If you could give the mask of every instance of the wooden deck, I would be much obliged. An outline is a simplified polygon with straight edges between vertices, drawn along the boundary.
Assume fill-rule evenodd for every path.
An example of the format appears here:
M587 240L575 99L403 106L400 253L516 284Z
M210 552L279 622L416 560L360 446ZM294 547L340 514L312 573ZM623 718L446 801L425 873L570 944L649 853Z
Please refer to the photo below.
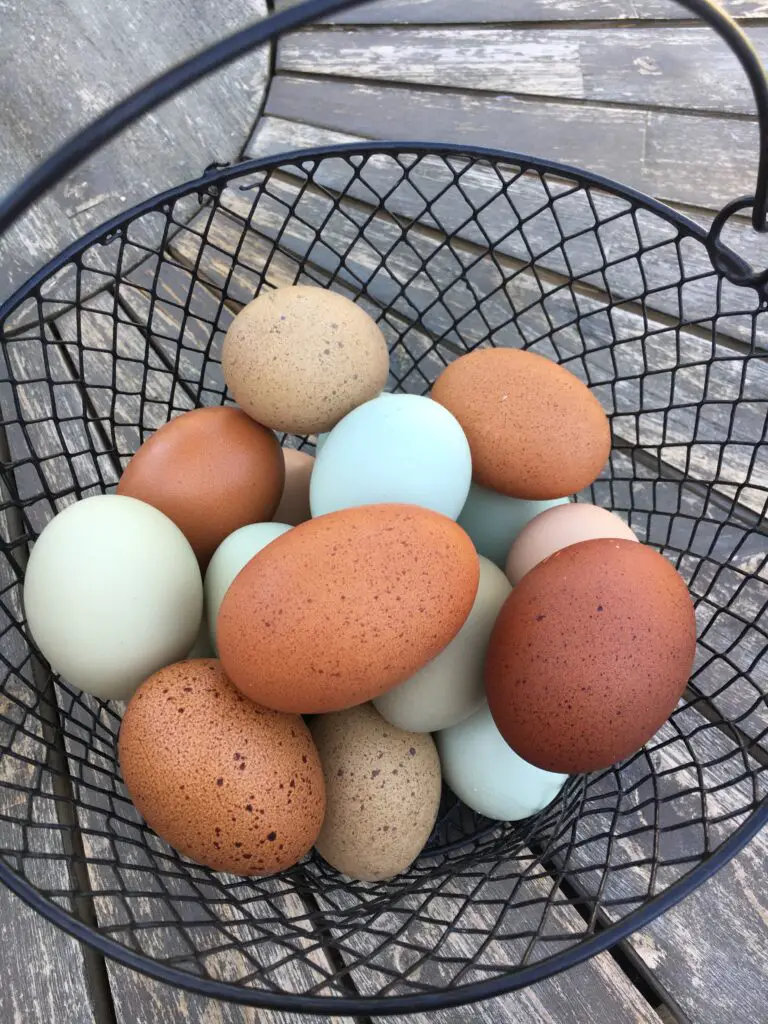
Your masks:
M749 90L736 61L712 33L694 24L683 9L661 0L381 0L282 41L274 55L274 77L265 54L249 57L146 120L63 183L0 243L0 297L67 242L136 200L194 176L210 162L355 139L430 138L499 147L580 165L650 192L706 225L723 202L753 190L758 135ZM411 1018L419 1024L456 1024L473 1019L491 1024L660 1024L768 1024L768 835L762 834L719 874L677 907L617 947L558 977L482 1006ZM54 7L39 0L0 3L0 189L5 190L56 143L154 72L262 13L265 0L221 0L214 10L202 0L145 0L129 5L93 0L63 0ZM299 1018L215 1003L162 986L86 951L0 888L0 1024L164 1024L184 1020L193 1024L282 1023ZM729 0L727 7L748 25L759 52L768 61L768 13L762 0ZM766 485L757 468L740 497L748 511L765 511ZM217 243L226 254L243 230L221 217ZM200 270L204 286L215 293L228 271L212 262ZM171 245L179 259L195 260L194 235L182 232ZM744 220L733 228L746 253L761 252ZM284 237L283 249L300 257L302 240ZM264 265L263 239L253 235L254 259ZM247 301L248 281L239 297L232 279L226 284L234 301ZM670 316L661 296L652 316ZM142 302L139 290L123 297L128 306ZM723 328L738 340L739 324ZM278 284L281 265L269 269ZM88 329L101 330L95 314ZM58 327L66 339L65 316Z

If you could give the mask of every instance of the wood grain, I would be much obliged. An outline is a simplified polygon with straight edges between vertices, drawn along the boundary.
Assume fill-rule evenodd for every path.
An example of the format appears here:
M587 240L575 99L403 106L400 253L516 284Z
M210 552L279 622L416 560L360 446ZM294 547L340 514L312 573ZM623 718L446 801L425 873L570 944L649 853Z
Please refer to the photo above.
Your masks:
M363 3L328 18L326 22L344 24L478 24L491 23L500 25L533 22L547 22L635 20L677 20L694 17L683 6L670 0L581 0L577 3L565 3L561 0L471 0L472 6L468 8L466 0L378 0L374 2ZM765 17L765 9L760 0L724 0L719 4L738 20ZM275 9L280 10L297 5L302 0L274 0Z
M757 164L757 126L751 121L624 108L601 107L504 95L490 95L461 91L452 92L323 78L320 74L299 77L285 74L274 78L265 111L270 115L347 133L411 141L432 140L505 149L575 165L630 185L663 200L714 210L733 197L753 190Z
M266 0L221 0L212 19L209 5L201 0L146 0L127 6L121 4L62 0L53 9L41 0L4 4L0 37L0 90L4 98L0 115L0 133L4 140L0 177L0 193L8 190L50 152L96 116L155 75L219 38L265 15ZM268 54L261 52L247 57L192 88L140 122L85 163L32 209L0 242L0 297L5 297L58 249L129 205L197 175L212 161L236 158L253 123L266 86Z
M298 32L278 43L277 71L330 75L368 81L403 83L452 89L594 101L646 108L661 107L714 112L756 113L755 102L742 67L723 41L708 26L659 29L657 27L568 29L440 28L357 28ZM768 53L768 30L760 27L751 30L749 37L763 61Z

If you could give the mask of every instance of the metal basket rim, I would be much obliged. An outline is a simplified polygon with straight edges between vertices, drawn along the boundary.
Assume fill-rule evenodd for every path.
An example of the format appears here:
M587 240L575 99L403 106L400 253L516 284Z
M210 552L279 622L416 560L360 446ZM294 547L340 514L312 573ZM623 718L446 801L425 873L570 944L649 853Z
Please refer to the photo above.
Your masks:
M65 932L114 961L161 982L201 995L242 1005L301 1013L386 1016L441 1010L486 1000L515 991L571 968L612 947L678 904L737 855L768 823L768 795L715 851L661 892L624 917L559 953L495 978L437 992L394 996L308 996L296 993L266 991L208 979L165 965L151 956L137 953L77 918L49 898L0 859L0 881L29 906ZM195 191L202 195L234 178L307 160L346 156L401 153L417 156L451 156L508 163L569 178L584 186L595 186L650 211L677 226L706 245L709 232L687 216L639 190L598 174L564 163L497 148L440 142L401 140L372 140L294 150L211 168L197 178L168 189L123 211L68 245L23 283L0 307L0 326L41 284L88 247L103 241L133 220ZM722 250L740 260L732 251L721 245Z

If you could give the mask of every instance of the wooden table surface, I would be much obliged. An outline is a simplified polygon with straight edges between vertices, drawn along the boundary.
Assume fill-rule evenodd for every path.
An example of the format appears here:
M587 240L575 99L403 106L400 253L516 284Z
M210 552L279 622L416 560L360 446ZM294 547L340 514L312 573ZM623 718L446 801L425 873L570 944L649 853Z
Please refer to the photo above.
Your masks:
M695 24L683 9L659 0L380 0L288 38L277 47L272 70L266 53L246 58L140 124L62 184L0 242L0 298L70 239L136 200L194 176L211 162L354 139L429 138L505 148L580 165L647 191L706 224L723 202L753 190L757 156L757 132L751 96L738 64L712 32ZM428 1017L437 1024L476 1020L497 1024L605 1024L679 1022L683 1024L768 1024L768 835L762 835L690 898L614 949L558 977L472 1009L447 1010ZM263 13L265 0L219 0L214 9L202 0L141 0L128 6L112 0L18 0L0 3L0 189L5 190L60 140L153 73ZM216 1003L160 985L88 952L0 888L0 1024L132 1024L286 1022L297 1017ZM761 0L729 0L726 7L747 25L759 53L768 60L768 16ZM758 480L746 503L765 512L766 481ZM181 234L174 244L179 258L196 256L183 250L193 236ZM217 288L217 266L201 269L206 285ZM754 247L746 223L739 223L737 236ZM226 217L218 243L226 253ZM57 327L66 339L66 315Z

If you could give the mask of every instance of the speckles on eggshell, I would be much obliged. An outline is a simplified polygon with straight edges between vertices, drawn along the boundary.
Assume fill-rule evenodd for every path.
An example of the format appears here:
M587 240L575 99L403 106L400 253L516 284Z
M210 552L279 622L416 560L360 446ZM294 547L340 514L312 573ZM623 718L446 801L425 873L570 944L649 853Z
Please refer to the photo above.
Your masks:
M311 848L324 816L325 788L319 757L307 727L300 718L262 708L242 697L215 660L194 660L171 665L146 681L128 705L119 736L119 754L122 773L133 801L150 826L181 853L214 869L244 875L273 873L292 865ZM281 843L257 861L247 855L254 817L261 832L279 834ZM180 720L165 698L184 693L186 713ZM274 783L277 779L290 786L293 799L287 804ZM186 801L194 802L194 824L185 816ZM254 815L254 793L260 792L263 804ZM161 743L172 728L173 744ZM204 676L206 686L196 685Z

